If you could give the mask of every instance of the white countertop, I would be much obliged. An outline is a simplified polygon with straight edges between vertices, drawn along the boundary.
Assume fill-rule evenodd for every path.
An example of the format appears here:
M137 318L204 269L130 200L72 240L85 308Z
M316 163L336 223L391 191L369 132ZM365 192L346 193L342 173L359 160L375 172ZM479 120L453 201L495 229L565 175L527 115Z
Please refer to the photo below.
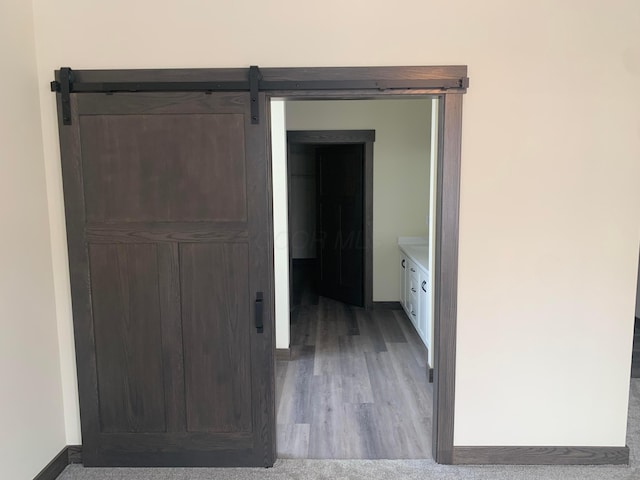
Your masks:
M429 272L429 249L427 240L421 237L399 237L398 241L398 245L401 251L405 253L409 258L425 271Z

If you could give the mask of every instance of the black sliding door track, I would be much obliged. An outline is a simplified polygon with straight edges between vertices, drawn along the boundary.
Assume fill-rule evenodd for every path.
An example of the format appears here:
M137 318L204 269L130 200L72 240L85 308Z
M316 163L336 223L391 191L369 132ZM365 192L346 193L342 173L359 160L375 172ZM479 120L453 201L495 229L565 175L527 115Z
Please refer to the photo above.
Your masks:
M63 115L63 124L71 125L70 93L170 92L233 92L244 91L251 92L252 102L252 123L259 123L259 116L257 96L259 92L316 91L381 91L388 92L413 90L442 92L453 90L464 93L468 86L468 78L466 74L454 77L426 75L422 67L406 67L408 71L415 74L397 78L391 78L386 67L369 67L353 68L349 67L324 69L302 69L306 74L294 79L287 78L286 69L273 68L261 69L255 65L247 69L228 69L226 76L230 79L216 79L215 72L210 75L211 80L207 79L207 69L197 70L165 70L163 78L159 78L158 70L122 70L119 75L97 70L83 70L75 71L68 67L64 67L55 72L55 80L51 82L51 91L60 93L62 97ZM358 79L358 71L369 73L368 78ZM371 79L371 73L378 72L380 79ZM333 78L321 78L327 76L328 71Z

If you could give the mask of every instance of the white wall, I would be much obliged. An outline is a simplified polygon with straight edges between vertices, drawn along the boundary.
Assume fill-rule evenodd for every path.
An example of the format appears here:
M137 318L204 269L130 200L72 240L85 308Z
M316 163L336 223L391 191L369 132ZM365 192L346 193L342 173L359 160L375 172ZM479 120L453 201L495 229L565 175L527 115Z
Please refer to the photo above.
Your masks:
M275 324L276 348L283 349L289 348L290 339L289 319L290 315L289 278L288 206L287 201L287 171L286 116L285 101L280 99L272 99L271 104L271 126L272 166L273 199L274 259L275 303Z
M0 217L2 224L0 239L0 383L0 478L26 480L33 478L66 444L62 401L61 378L56 327L56 316L44 165L32 11L31 3L20 0L0 1L0 76L2 80L3 96L0 111Z
M440 100L434 97L431 101L431 129L430 136L431 140L429 166L430 166L429 185L429 219L428 232L429 246L428 250L429 274L429 283L431 291L430 318L430 330L431 347L428 351L428 362L430 366L434 367L435 351L434 345L435 333L434 323L435 315L434 288L436 276L435 268L434 268L436 257L436 233L437 227L436 223L437 217L436 207L437 199L437 176L438 156L439 116Z
M338 129L375 130L373 188L373 301L398 301L400 297L400 276L399 271L400 255L397 243L398 236L426 236L429 207L429 166L431 123L431 102L428 98L407 100L308 101L287 101L287 130L317 130Z
M393 7L369 2L328 0L313 6L313 14L291 17L287 11L300 11L300 2L292 0L214 2L195 0L159 4L149 1L34 0L37 48L52 239L65 398L73 398L71 327L54 100L48 89L54 67L103 68L267 66L414 65L468 64L472 86L465 98L462 155L455 444L462 445L624 445L640 225L640 161L640 90L634 87L640 80L640 3L636 0L544 0L523 3L506 0L439 2L432 0L399 0ZM77 412L67 404L68 440L78 439Z

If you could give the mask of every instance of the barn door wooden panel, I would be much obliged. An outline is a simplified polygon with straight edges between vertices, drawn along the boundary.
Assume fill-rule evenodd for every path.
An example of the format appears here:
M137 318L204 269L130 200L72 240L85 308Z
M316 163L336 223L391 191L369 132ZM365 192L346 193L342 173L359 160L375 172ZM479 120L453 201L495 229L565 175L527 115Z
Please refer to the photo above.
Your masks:
M72 125L60 125L63 171L85 465L131 465L270 466L274 460L272 262L267 126L251 123L249 93L80 93L71 95ZM263 331L256 329L256 300L261 292ZM260 96L261 108L266 111L265 98Z

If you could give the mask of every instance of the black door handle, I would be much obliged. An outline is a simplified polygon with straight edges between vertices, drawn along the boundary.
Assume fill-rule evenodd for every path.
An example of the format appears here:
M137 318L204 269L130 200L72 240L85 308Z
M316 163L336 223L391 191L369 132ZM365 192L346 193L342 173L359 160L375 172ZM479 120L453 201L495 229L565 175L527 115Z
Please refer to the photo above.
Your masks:
M402 268L405 268L405 259L402 259L402 263L401 261Z
M426 291L425 286L427 282L425 281L423 281L421 286L423 291L426 293L427 293L427 289Z
M255 324L257 333L263 333L263 292L257 292L255 302Z

